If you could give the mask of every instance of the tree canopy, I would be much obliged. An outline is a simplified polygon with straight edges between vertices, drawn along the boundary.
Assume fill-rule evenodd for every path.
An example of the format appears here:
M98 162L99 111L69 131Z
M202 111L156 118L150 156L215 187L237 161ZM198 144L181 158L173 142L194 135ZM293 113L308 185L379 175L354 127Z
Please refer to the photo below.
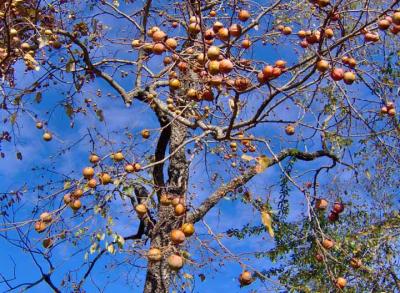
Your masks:
M398 117L400 1L336 0L204 0L200 1L130 0L5 0L0 5L0 84L2 128L0 132L0 174L2 178L0 198L0 246L6 254L0 273L0 287L3 291L106 292L115 290L153 292L211 292L217 288L249 292L400 292L398 191L399 139L400 129Z

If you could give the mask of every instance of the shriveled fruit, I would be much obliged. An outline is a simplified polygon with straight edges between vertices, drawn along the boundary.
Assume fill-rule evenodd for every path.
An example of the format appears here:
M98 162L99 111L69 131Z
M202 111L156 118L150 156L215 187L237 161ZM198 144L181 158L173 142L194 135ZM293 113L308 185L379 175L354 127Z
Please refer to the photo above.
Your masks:
M169 256L167 261L170 268L172 270L176 271L182 268L184 264L184 261L182 257L178 255L174 254L173 254Z
M323 261L324 257L322 254L318 253L315 255L315 257L316 261L321 262Z
M162 258L162 253L160 249L156 248L150 248L147 254L147 258L151 261L155 261L153 262L160 261Z
M45 231L46 227L46 224L42 221L36 221L34 227L36 232L41 233L44 231Z
M334 211L331 211L328 216L328 220L331 222L336 222L339 218L339 214Z
M175 244L180 244L184 242L185 240L185 235L181 230L175 229L171 231L170 235L171 241Z
M42 246L47 249L48 248L49 248L53 245L53 241L52 238L47 238L42 241Z
M344 210L344 204L340 202L335 202L333 208L334 212L338 213L338 214L343 212Z
M361 267L362 266L362 262L361 260L356 258L352 258L350 261L350 266L355 269L357 269Z
M94 176L95 172L93 168L91 167L85 167L82 172L84 178L86 179L90 179Z
M44 222L44 223L48 223L52 221L52 215L48 212L43 212L40 216L40 220Z
M167 206L171 204L172 202L171 200L167 194L162 194L160 198L160 201L161 205Z

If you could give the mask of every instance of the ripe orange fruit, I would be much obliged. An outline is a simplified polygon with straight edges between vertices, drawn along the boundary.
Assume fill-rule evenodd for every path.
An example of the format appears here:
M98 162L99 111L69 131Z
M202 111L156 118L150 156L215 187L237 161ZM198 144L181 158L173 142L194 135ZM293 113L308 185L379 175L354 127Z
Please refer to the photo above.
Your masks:
M135 163L134 166L134 171L137 172L141 170L142 168L142 167L139 163Z
M172 230L170 234L171 240L174 244L180 244L184 242L185 240L185 235L181 230L175 229L173 230Z
M285 127L285 131L287 135L294 135L295 131L295 127L292 125L290 124Z
M239 281L242 286L246 286L251 284L252 282L252 274L248 271L243 271L240 276L239 279Z
M159 30L157 31L156 31L152 34L152 38L154 42L161 42L166 38L166 34L163 31Z
M150 131L146 129L144 129L141 131L141 135L144 139L148 139L150 136Z
M63 200L65 204L69 204L71 202L71 198L70 194L66 193L68 194L66 194L63 196Z
M100 161L100 157L95 154L91 154L89 157L89 161L94 164L96 164Z
M292 31L291 27L286 26L286 27L283 28L282 33L285 35L289 35L293 32Z
M175 90L180 88L181 87L181 83L178 79L174 78L170 80L169 83L170 88L175 89Z
M48 223L52 221L52 215L50 213L46 212L42 213L40 216L40 220L45 223Z
M150 248L147 254L147 258L151 261L160 261L162 258L162 253L160 249L156 248Z
M344 289L347 284L347 280L345 278L341 277L337 278L336 282L336 286L341 289Z
M167 261L170 268L172 270L176 271L182 268L184 264L184 261L182 257L178 255L174 254L173 254L169 256Z
M46 141L51 141L52 139L52 135L51 133L46 131L43 135L43 139Z
M75 211L79 210L82 206L82 204L80 200L79 199L75 199L77 200L73 200L70 204L70 207Z
M207 57L211 60L215 60L219 57L220 53L220 51L219 47L215 46L211 46L207 51Z
M89 186L87 187L94 188L97 186L97 182L96 179L93 178L89 180L87 184Z
M111 181L111 176L107 173L102 173L100 176L100 181L103 185L107 185L107 184L111 183L112 179Z
M234 67L232 62L228 59L223 59L223 60L219 62L219 69L221 73L228 73L232 71L233 67Z
M43 123L41 122L36 122L35 126L36 126L37 129L42 129L43 127Z
M76 199L80 198L83 194L85 192L81 189L80 188L76 189L73 193L73 197Z
M152 52L157 55L160 55L164 53L165 51L165 46L161 43L158 43L154 44L152 48Z
M325 60L321 60L317 62L316 67L318 71L322 72L326 72L329 68L329 62Z
M85 167L82 172L83 175L85 179L90 179L94 176L95 172L93 168L91 167Z
M316 204L316 208L320 210L325 210L328 206L328 201L322 198L318 199L317 198Z
M353 82L354 84L355 78L356 80L356 76L353 72L349 71L348 71L343 74L343 79L346 84L351 85Z
M135 206L135 210L140 218L141 217L142 217L147 214L147 209L146 205L143 204L139 204Z
M239 20L244 22L248 20L250 18L250 14L249 11L245 10L240 10L238 16Z
M176 49L178 45L177 41L173 38L168 38L165 43L168 48L172 50L175 50Z
M251 46L251 41L248 39L244 39L241 44L242 48L247 49Z
M182 230L186 237L189 237L193 235L195 231L194 225L191 223L184 223L182 226Z
M174 211L176 216L180 216L184 214L186 210L185 206L182 204L180 203L176 205Z
M329 239L324 239L322 242L322 246L326 249L331 249L334 245L334 241Z
M124 169L126 169L124 170L128 173L131 173L135 171L135 169L133 165L131 164L127 164Z
M124 154L123 156L122 152L118 152L114 154L113 157L114 161L119 162L123 160L124 160Z
M232 24L229 29L230 36L231 35L235 37L239 37L241 35L242 31L242 29L240 25L236 24Z

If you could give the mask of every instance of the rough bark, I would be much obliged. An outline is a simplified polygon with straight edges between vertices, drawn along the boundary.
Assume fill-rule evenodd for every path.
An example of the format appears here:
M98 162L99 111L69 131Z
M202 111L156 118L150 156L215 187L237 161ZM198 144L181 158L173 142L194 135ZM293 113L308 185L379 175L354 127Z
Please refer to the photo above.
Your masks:
M172 229L177 228L182 224L180 219L174 216L174 211L172 206L166 206L160 205L158 212L158 221L151 233L151 247L156 247L161 249L163 253L163 259L159 262L149 262L148 265L144 293L162 293L169 292L171 271L168 266L167 261L168 256L174 252L174 248L170 246L169 238L169 234ZM169 159L168 176L169 174L166 190L171 196L184 196L187 190L188 174L188 163L185 154L185 148L182 148ZM184 142L187 132L187 127L177 121L173 121L170 126L169 152L172 153Z

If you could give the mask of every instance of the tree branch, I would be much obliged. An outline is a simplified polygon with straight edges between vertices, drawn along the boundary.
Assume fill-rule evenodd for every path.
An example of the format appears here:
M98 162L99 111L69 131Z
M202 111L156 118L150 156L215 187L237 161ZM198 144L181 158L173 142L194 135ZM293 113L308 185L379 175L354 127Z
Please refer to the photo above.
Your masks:
M239 187L244 185L254 177L257 173L256 168L252 166L247 172L233 179L227 184L220 187L195 210L187 215L187 221L193 223L200 221L219 201L229 193L232 192ZM338 158L333 154L329 152L324 150L320 150L312 153L304 152L300 151L296 149L285 149L279 153L276 157L267 159L266 169L267 168L272 166L283 160L288 157L295 157L300 160L307 161L311 161L317 158L322 157L328 157L335 161L338 161Z

